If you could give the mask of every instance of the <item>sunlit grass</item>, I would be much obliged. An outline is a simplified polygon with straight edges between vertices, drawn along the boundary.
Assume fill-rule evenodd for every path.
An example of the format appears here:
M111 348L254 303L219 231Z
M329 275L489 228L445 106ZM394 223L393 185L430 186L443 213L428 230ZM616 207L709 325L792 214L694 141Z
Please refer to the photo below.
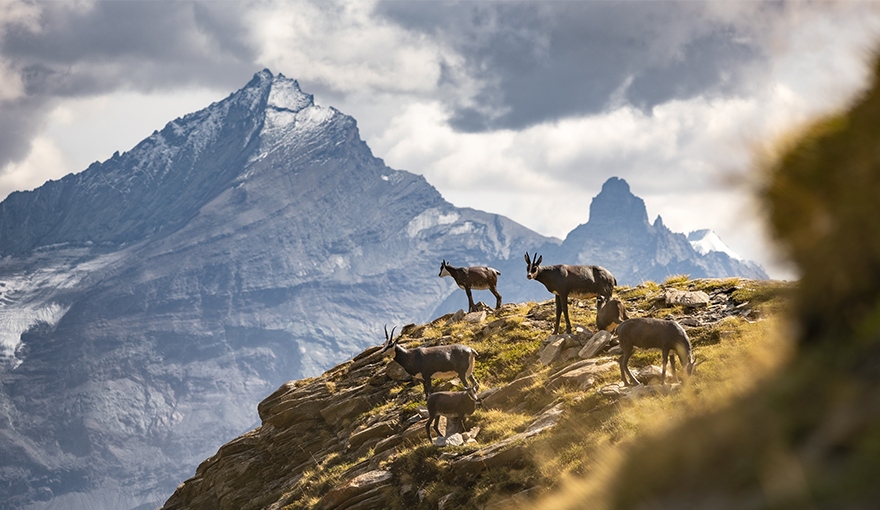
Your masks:
M688 419L723 409L736 399L748 394L779 370L791 358L793 347L788 336L782 333L779 319L771 319L753 323L738 321L732 335L717 343L699 348L698 359L706 360L698 367L695 376L687 380L678 392L617 401L596 395L587 397L573 406L559 432L536 441L534 449L543 477L549 480L566 480L564 489L542 501L535 508L545 509L580 508L584 497L590 497L591 508L605 508L603 501L604 481L618 475L618 462L626 455L627 447L647 437L659 437Z
M505 386L520 377L531 376L530 384L516 392L503 409L479 408L468 420L468 428L480 427L477 445L438 448L428 443L421 433L416 441L400 444L378 467L391 470L402 484L418 488L405 494L396 492L387 502L388 508L436 508L441 499L447 507L476 509L532 487L568 495L572 490L583 491L585 479L594 498L602 491L590 481L610 478L622 453L645 438L657 436L687 419L714 411L749 391L788 358L790 348L776 332L783 319L776 319L776 312L784 309L787 286L735 279L689 281L683 274L668 278L662 285L693 290L736 292L753 308L766 309L768 320L754 321L736 315L699 327L688 328L697 358L703 361L696 374L676 391L629 399L601 394L595 390L606 385L620 385L620 370L616 367L596 376L594 389L547 388L547 380L562 365L542 366L537 358L552 330L555 308L554 301L520 304L489 313L481 323L439 321L412 329L400 341L409 348L426 345L461 343L473 347L478 353L475 374L483 391ZM522 442L524 456L515 464L464 477L452 471L452 459L512 437L527 428L542 411L556 405L563 405L566 410L555 429ZM389 389L386 398L365 415L371 420L407 419L426 403L419 382L402 382ZM635 287L618 288L617 293L634 316L679 318L691 312L682 307L658 307L655 300L663 288L652 281ZM309 472L296 486L306 502L315 503L314 494L337 478L341 469L325 463L319 467L328 473ZM595 300L570 300L571 324L585 328L588 336L595 328ZM635 350L629 364L632 369L661 363L659 350ZM458 388L442 378L435 380L435 387Z
M671 275L666 278L662 284L663 287L678 286L688 283L689 279L689 275L685 274L680 274L676 275Z

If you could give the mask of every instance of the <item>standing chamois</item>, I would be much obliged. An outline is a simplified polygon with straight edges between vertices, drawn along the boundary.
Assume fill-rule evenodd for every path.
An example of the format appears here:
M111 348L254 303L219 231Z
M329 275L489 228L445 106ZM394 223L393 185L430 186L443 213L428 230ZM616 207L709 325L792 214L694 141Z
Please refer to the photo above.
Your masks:
M640 384L628 367L628 361L635 346L644 349L658 348L662 351L662 363L661 380L664 385L665 381L667 359L671 362L672 374L676 379L675 356L668 357L671 350L677 355L688 376L692 375L696 365L691 344L685 330L675 321L645 317L628 319L616 327L622 353L619 361L621 373L624 382L627 386Z
M466 432L466 416L474 413L476 406L482 404L477 396L475 387L468 387L465 391L453 392L437 392L430 394L427 398L428 421L425 426L429 441L432 440L430 429L432 422L437 435L441 436L438 426L441 415L447 416L447 420L454 418L459 422L459 432ZM447 434L450 428L447 424Z
M613 289L617 284L616 279L611 272L600 266L558 265L540 267L542 256L535 254L535 258L531 260L527 252L524 257L527 265L527 278L539 281L556 297L556 320L553 334L559 334L560 315L564 312L566 324L566 333L571 333L571 324L569 319L568 302L568 296L583 299L597 296L597 309L601 309L603 303L611 297Z
M414 377L419 376L423 379L423 386L426 396L432 394L431 376L436 375L440 376L449 375L457 375L463 385L472 387L476 390L479 386L473 374L476 351L470 347L458 344L423 347L408 350L398 345L399 338L393 340L394 328L389 336L386 325L385 329L386 341L380 353L394 347L394 360L402 366L408 374Z
M458 286L466 292L469 306L468 311L471 312L477 311L474 303L471 290L490 290L496 298L496 309L501 307L502 296L498 292L496 288L498 275L502 274L496 269L484 266L466 267L455 267L447 263L444 259L441 263L439 277L452 276Z

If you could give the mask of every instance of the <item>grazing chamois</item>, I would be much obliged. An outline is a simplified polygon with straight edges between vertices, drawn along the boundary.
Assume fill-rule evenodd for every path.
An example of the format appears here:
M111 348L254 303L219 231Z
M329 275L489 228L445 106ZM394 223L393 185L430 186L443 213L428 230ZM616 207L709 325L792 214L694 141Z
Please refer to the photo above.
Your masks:
M430 429L432 422L437 435L441 435L438 427L441 414L448 419L453 418L457 419L460 424L459 428L461 432L467 431L465 422L466 416L473 414L477 405L482 404L476 394L476 388L472 387L468 387L465 391L451 392L437 392L430 394L427 398L428 421L425 426L429 441L432 440Z
M671 361L672 373L676 378L675 365L675 356L669 357L669 351L674 351L688 375L692 375L696 365L690 341L687 334L680 324L674 321L654 318L631 318L620 324L617 328L617 333L622 354L619 360L621 375L626 386L641 384L628 368L628 361L635 346L644 349L658 348L662 351L662 369L661 374L662 384L665 384L665 377L667 360ZM628 381L627 376L631 379L632 384Z
M624 321L628 319L625 306L621 301L615 299L606 301L597 312L597 329L612 332Z
M439 277L451 276L455 281L458 286L466 292L468 299L468 311L471 312L477 311L472 296L472 290L490 290L496 298L496 309L501 308L502 297L498 292L496 288L498 275L502 274L496 269L484 266L464 267L455 267L447 263L444 258L441 263Z
M541 282L556 298L556 320L553 334L559 334L560 315L564 313L566 324L566 333L571 333L571 324L569 319L568 302L568 296L584 299L597 296L597 309L601 308L601 304L610 298L614 288L617 284L616 279L611 272L600 266L561 265L539 266L543 258L535 253L535 259L530 259L529 254L525 253L525 259L527 266L527 278Z
M414 377L421 376L425 393L429 396L432 392L431 377L434 375L457 375L463 385L478 388L478 384L473 374L476 351L470 347L458 344L423 347L408 350L397 344L400 337L393 339L394 328L389 336L386 325L385 329L386 341L380 353L384 352L392 347L395 349L394 360L402 366L408 374Z

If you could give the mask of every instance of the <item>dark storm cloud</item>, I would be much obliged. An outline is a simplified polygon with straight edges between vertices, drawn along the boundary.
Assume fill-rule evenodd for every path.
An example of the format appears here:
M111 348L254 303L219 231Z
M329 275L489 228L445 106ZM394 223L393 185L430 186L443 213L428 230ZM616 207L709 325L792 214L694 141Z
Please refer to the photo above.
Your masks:
M246 44L244 28L240 22L240 5L233 2L198 4L187 2L144 2L100 2L87 9L56 2L47 2L40 5L39 32L13 25L0 34L0 55L7 65L21 74L25 92L23 97L0 102L0 168L27 155L31 138L44 122L44 115L58 98L89 96L119 89L145 91L190 85L219 87L234 90L254 72L255 51Z
M710 15L706 2L578 2L560 1L537 3L513 2L381 2L376 12L407 29L427 33L454 48L466 59L467 75L481 79L483 86L472 105L454 105L453 125L460 130L475 131L499 128L520 128L546 121L601 112L615 101L625 100L645 110L669 100L690 98L699 95L735 94L749 85L745 77L764 66L765 57L748 24L732 25Z

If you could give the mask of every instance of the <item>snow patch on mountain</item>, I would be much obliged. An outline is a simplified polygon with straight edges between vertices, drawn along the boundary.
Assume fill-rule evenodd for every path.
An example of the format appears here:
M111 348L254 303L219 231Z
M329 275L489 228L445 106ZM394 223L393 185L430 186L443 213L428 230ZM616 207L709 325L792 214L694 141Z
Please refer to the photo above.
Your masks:
M445 215L439 208L431 208L426 210L411 220L407 226L407 233L410 238L414 238L422 231L441 225L451 224L459 219L459 215L456 211Z
M704 255L714 251L724 253L736 260L744 260L725 244L715 232L709 229L704 229L691 232L686 236L691 245L699 254Z
M6 365L15 368L23 362L18 353L21 344L21 335L40 322L54 328L72 306L57 299L57 292L73 288L88 276L117 261L122 257L118 252L83 261L80 257L86 250L67 250L73 260L63 260L58 263L34 270L28 269L40 256L22 261L4 260L0 267L4 275L0 282L0 366ZM8 267L20 262L22 267Z
M21 343L21 335L36 324L45 323L54 327L70 307L53 302L43 304L16 306L8 306L10 304L4 296L2 300L4 306L0 310L0 364L10 364L13 369L24 361L16 356L16 352Z

